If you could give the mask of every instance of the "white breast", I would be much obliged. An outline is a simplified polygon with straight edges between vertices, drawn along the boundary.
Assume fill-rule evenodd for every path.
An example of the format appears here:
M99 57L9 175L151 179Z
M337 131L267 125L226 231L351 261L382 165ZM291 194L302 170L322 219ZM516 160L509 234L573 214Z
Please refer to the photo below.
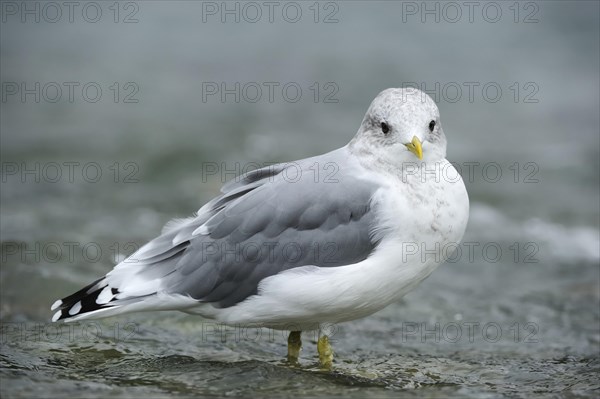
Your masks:
M390 240L400 244L410 253L416 249L424 256L422 264L431 260L438 264L443 262L450 253L443 251L444 247L448 247L459 243L464 233L468 219L469 203L467 192L461 177L448 161L444 160L433 167L422 167L417 171L398 177L387 177L386 185L376 193L372 206L377 210L379 230L375 234L383 240ZM404 250L402 255L407 256Z
M381 276L382 282L380 289L390 291L388 296L397 300L406 294L430 274L454 252L463 236L468 221L469 205L468 195L461 177L448 161L444 160L435 167L418 171L399 178L389 178L387 186L377 193L373 205L378 210L380 229L374 233L382 240L376 251L368 260L382 270ZM383 281L386 275L388 281Z
M452 182L447 176L458 176L452 165L445 161L445 171L440 170L438 175L430 174L422 181L420 175L412 175L405 179L391 176L383 178L382 187L374 196L371 204L373 211L377 212L378 228L373 231L373 237L380 241L373 254L364 261L346 266L327 268L308 266L291 269L265 279L260 284L259 295L253 296L235 306L226 309L202 308L200 313L228 324L258 323L272 328L291 329L313 329L317 324L342 322L367 316L400 299L426 277L451 254L448 246L458 244L466 228L469 204L462 178Z

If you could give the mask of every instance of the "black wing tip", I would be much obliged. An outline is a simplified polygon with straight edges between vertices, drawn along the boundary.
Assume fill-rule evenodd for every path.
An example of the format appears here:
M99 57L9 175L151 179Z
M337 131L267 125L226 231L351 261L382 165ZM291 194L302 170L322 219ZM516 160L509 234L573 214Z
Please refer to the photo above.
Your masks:
M101 304L98 303L97 300L100 294L108 286L103 277L88 285L75 293L55 302L51 307L51 311L56 311L52 318L52 322L70 319L83 314L114 306L110 302ZM110 286L113 299L119 292L119 290Z

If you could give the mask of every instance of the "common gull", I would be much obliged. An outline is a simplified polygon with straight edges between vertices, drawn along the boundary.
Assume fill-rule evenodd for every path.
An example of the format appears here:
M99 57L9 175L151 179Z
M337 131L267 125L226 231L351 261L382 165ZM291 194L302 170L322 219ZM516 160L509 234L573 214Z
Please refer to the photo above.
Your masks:
M240 326L250 325L290 331L288 342L288 360L297 362L301 346L301 332L364 317L380 310L399 299L414 288L452 253L447 249L461 240L468 220L469 200L463 181L446 156L446 142L437 106L428 95L414 88L383 90L372 102L354 138L343 147L319 156L257 169L224 184L220 195L201 207L195 216L168 222L159 236L146 244L103 277L52 305L53 321L70 321L111 316L135 311L177 310L200 315L227 325ZM327 335L320 332L317 347L321 366L331 368L333 352Z

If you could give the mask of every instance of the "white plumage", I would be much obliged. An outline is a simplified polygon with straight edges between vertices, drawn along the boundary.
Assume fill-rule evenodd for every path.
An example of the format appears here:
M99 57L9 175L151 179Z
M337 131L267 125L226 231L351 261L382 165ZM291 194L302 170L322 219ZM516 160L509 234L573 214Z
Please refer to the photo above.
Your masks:
M452 253L447 248L458 246L468 221L469 201L462 179L446 158L446 139L441 127L438 109L427 95L415 89L388 89L379 94L370 106L355 137L348 145L324 155L294 162L301 172L308 173L314 165L334 165L337 169L334 181L316 180L314 174L286 182L286 163L258 171L223 187L223 194L202 207L195 217L173 221L165 226L161 236L147 244L105 276L78 292L55 303L52 308L58 310L52 320L77 320L136 311L176 309L235 325L249 324L295 331L314 329L325 323L337 323L367 316L398 300L424 279ZM263 255L263 245L274 241L274 249L296 244L301 256L293 262L279 252ZM332 243L336 251L329 264L321 253L311 257L305 252L316 243ZM228 253L218 253L228 244L237 245L227 249L234 257L254 244L258 247L256 260L227 258Z

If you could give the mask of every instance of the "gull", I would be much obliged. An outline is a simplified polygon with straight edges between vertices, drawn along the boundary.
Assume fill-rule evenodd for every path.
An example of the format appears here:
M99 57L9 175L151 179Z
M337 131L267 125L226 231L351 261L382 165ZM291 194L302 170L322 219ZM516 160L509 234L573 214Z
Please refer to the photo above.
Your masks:
M54 302L52 321L70 321L104 317L138 311L179 310L233 326L256 326L289 331L287 361L297 362L300 354L302 331L319 330L317 349L321 367L332 369L333 351L324 327L365 317L397 301L414 288L450 256L462 238L468 221L469 199L462 179L450 162L445 159L447 143L436 104L428 95L414 88L385 89L372 101L356 134L347 145L322 155L254 170L225 183L219 196L202 206L194 217L169 221L158 237L150 241L104 276L71 295Z

